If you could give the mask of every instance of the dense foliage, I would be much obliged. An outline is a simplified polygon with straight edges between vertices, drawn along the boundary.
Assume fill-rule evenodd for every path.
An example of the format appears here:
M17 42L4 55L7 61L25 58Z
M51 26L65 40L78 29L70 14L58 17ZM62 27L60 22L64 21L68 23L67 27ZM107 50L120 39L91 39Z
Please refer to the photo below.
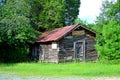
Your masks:
M99 57L102 59L109 60L113 60L120 59L120 45L119 47L120 43L120 27L119 23L118 25L116 21L109 21L109 23L103 26L103 29L101 31L102 34L98 37L97 38L97 42L98 44L96 46L99 53Z
M18 61L25 60L22 58L27 58L24 56L28 55L29 51L29 46L34 43L39 33L44 32L44 31L53 29L59 27L65 26L66 18L70 17L72 17L72 21L69 22L69 24L72 24L75 18L77 17L78 13L79 10L78 10L80 3L80 1L78 0L73 0L69 1L65 0L0 0L0 61L2 61L4 62L12 60L12 59ZM68 15L67 17L65 13L69 13L69 16ZM17 57L21 57L21 59L19 58ZM72 3L72 7L71 5Z
M43 31L48 30L49 30L60 27L67 25L69 25L73 24L74 20L76 19L79 12L79 10L80 0L44 0L46 1L40 0L32 0L34 1L30 1L31 7L32 7L31 10L31 15L32 19L31 20L31 24L37 28L39 30L43 32Z
M0 32L1 40L0 38L1 42L5 42L5 43L13 46L14 45L20 45L21 43L23 44L31 42L35 39L36 35L35 37L36 32L31 26L29 23L30 22L29 17L29 4L28 6L25 0L20 0L19 2L14 0L7 0L5 4L3 5L2 5L1 9L0 24L1 34Z
M38 30L44 32L46 30L54 29L55 28L64 26L65 25L64 21L65 23L64 16L64 1L62 0L43 0L45 1L41 0L32 0L31 2L30 0L31 8L31 25L33 26Z
M97 43L96 47L98 51L100 60L104 59L105 60L116 60L120 59L120 8L119 10L120 6L120 0L117 0L117 2L109 2L109 3L105 1L102 8L102 13L98 16L96 24L96 30L98 34L97 37Z
M30 24L29 14L30 10L30 8L27 2L27 0L18 0L20 1L14 0L5 0L0 7L0 59L5 62L15 60L13 61L18 61L18 57L21 57L20 61L26 59L22 57L26 56L24 55L28 53L27 48L28 48L28 44L32 43L36 38L37 32Z

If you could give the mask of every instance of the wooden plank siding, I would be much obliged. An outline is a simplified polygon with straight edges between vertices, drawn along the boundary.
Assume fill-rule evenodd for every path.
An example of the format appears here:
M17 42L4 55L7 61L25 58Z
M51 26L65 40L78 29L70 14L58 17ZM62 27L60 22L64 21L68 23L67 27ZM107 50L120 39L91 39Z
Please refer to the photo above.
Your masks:
M94 38L90 38L86 39L86 61L96 61L98 57L97 52L95 48L95 43L96 43Z
M85 57L85 61L93 61L97 59L97 51L95 49L94 44L95 46L95 42L94 38L89 38L88 36L84 35L81 36L73 36L70 38L66 38L67 36L60 40L59 43L59 47L60 51L59 52L59 60L63 60L62 61L66 58L72 56L72 59L75 59L75 55L74 42L80 41L84 41L85 43L84 42L85 48L84 52L85 50L84 54L85 53L84 59Z
M95 42L94 38L89 38L89 37L85 35L79 36L71 36L70 38L70 35L68 35L58 41L57 42L57 49L52 49L52 42L50 43L40 44L41 48L42 48L40 52L43 52L42 60L41 58L41 56L39 60L41 60L44 62L52 62L57 63L65 61L71 61L76 59L75 56L75 52L74 43L79 41L84 42L84 48L85 46L84 51L85 56L83 57L83 61L93 61L97 60L97 51L95 49L94 44L95 46Z
M44 59L43 62L51 62L58 63L58 52L59 54L58 50L59 52L58 48L56 49L52 49L52 43L46 43L41 45L42 49L44 56L43 54Z

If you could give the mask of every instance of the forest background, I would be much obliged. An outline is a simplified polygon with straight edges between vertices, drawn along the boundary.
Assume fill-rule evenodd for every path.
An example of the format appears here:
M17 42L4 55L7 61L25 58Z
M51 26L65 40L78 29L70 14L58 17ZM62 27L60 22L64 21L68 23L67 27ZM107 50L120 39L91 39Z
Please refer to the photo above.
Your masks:
M63 27L67 25L78 24L85 26L95 31L96 31L97 35L96 42L97 40L96 48L99 54L99 60L102 61L109 60L107 61L112 61L114 60L118 62L120 59L120 11L120 0L118 0L115 2L109 2L108 0L104 1L102 6L100 15L96 19L95 23L91 24L89 24L77 18L79 12L79 8L81 3L80 0L0 0L0 62L18 62L29 61L29 54L30 50L29 49L32 43L33 45L38 36L39 35L43 32L54 29L55 28Z

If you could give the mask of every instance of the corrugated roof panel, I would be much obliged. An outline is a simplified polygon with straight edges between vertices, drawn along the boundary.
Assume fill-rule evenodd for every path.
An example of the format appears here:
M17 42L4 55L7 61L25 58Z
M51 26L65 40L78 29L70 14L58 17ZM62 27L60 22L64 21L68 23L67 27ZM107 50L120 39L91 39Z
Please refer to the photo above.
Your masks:
M55 29L49 32L46 32L39 36L38 40L35 42L43 42L56 41L63 37L65 35L72 30L78 26L76 25L70 25L72 26L68 26L60 28Z

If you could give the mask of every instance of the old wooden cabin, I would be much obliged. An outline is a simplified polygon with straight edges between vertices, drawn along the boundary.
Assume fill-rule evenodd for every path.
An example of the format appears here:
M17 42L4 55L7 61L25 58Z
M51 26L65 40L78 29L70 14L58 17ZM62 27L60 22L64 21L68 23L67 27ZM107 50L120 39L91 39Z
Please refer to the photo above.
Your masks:
M58 28L48 32L46 32L39 36L39 37L36 42L32 48L32 54L31 52L32 57L31 58L35 60L39 60L45 62L53 62L58 63L62 61L68 61L76 59L79 61L95 61L97 58L97 53L94 46L95 44L95 39L96 33L93 31L89 30L89 29L84 27L80 25L70 25L72 26L61 27L63 28Z

